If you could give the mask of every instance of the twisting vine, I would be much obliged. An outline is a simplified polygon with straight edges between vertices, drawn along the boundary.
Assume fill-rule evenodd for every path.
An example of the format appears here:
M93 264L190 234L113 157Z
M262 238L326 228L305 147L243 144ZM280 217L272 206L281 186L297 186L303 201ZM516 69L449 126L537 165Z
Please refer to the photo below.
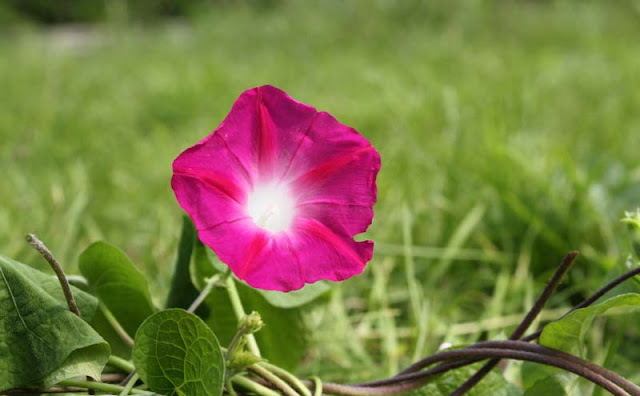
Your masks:
M464 348L441 351L419 360L391 378L351 385L324 382L315 377L310 380L301 380L285 370L262 361L258 356L252 356L244 366L234 366L225 382L225 392L230 395L257 394L263 396L317 396L321 395L362 396L391 395L398 394L424 386L436 376L445 372L486 360L485 364L471 377L452 393L453 396L461 396L479 383L495 366L502 359L509 359L534 362L563 369L586 379L616 396L640 396L640 387L618 374L596 364L567 353L532 343L538 339L542 332L541 328L527 336L523 336L555 291L576 257L578 252L570 252L564 259L528 313L507 340L479 342ZM109 365L126 373L104 374L101 382L70 380L63 381L58 386L47 389L13 389L1 392L0 395L23 395L37 393L61 393L93 391L115 393L124 396L131 394L151 394L134 386L138 378L131 363L118 358L109 360ZM223 348L228 362L233 366L235 354L241 354L245 360L248 352L241 349L248 341L251 347L250 335L262 326L260 318L254 313L243 317L237 334L228 348ZM62 269L48 249L30 234L28 240L47 260L56 272L71 310L78 311L72 293ZM591 305L610 290L636 275L640 275L640 268L635 268L616 278L566 313ZM224 282L217 278L208 280L207 286L190 307L191 312L215 286L229 287L229 279ZM113 319L115 327L120 325Z

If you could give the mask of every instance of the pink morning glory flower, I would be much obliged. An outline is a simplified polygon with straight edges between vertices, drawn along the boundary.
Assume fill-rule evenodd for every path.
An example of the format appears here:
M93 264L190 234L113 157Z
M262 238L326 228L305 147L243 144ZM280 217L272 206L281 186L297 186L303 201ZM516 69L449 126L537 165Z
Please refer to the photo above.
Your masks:
M377 192L375 179L380 167L380 156L370 143L355 130L340 123L331 115L294 100L284 92L272 86L263 86L243 92L223 122L213 133L179 155L173 163L172 186L179 203L193 219L202 242L211 248L236 276L256 288L272 290L290 291L320 280L340 281L362 272L373 253L373 241L354 241L354 235L364 232L372 221Z

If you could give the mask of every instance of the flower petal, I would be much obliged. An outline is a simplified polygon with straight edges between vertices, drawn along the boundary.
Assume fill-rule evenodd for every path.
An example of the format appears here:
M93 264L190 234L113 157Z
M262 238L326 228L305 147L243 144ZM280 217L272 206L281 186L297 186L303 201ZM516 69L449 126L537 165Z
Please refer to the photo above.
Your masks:
M181 206L190 214L198 229L214 227L223 222L233 220L247 216L245 208L247 199L246 190L250 188L250 177L235 156L227 148L223 140L215 134L208 137L179 155L173 163L173 170L172 187Z
M289 291L299 289L306 283L311 283L321 280L341 281L362 272L367 262L371 259L373 251L373 241L356 242L336 234L328 227L316 220L310 219L299 219L290 233L281 233L273 235L263 244L259 254L252 256L251 270L239 277L255 288L274 290Z
M380 156L370 143L353 129L343 125L327 113L321 112L315 119L304 142L298 151L289 173L296 176L291 183L292 189L298 200L297 208L302 216L317 219L339 233L352 236L365 231L371 223L373 216L372 206L376 203L377 190L375 180L380 167Z
M282 173L289 165L294 152L316 112L314 108L294 100L284 92L272 86L262 86L244 92L234 104L229 114L215 133L221 135L230 148L238 157L246 169L253 170L252 174L257 174L258 181L270 181Z
M366 230L371 223L377 193L375 179L380 167L380 156L368 141L352 128L343 125L330 115L294 100L281 90L270 86L263 86L244 92L234 104L230 113L214 133L180 155L174 163L173 187L180 204L194 220L201 240L215 251L237 276L256 288L286 291L298 289L305 284L324 279L338 281L360 273L372 256L373 241L355 242L353 236ZM274 194L256 195L261 187L273 185L284 188L291 203L292 223L281 230L272 228L252 217L260 214L250 214L250 197L271 200ZM258 218L274 216L289 207L278 200L260 202L259 211L268 210Z

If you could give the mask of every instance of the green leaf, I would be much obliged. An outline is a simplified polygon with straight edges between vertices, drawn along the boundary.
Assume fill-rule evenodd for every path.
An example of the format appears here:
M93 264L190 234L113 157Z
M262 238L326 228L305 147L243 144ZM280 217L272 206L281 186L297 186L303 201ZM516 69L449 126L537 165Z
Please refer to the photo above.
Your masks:
M523 396L546 396L550 395L557 396L563 396L567 395L564 384L565 381L563 377L555 376L556 375L543 378L537 381L530 387L526 390Z
M121 250L104 242L96 242L89 246L79 257L79 269L87 279L92 290L112 313L129 335L133 335L141 323L155 311L148 288L147 282L144 276Z
M473 375L474 375L483 363L480 363L455 369L447 372L439 376L427 385L412 391L402 394L405 396L442 396L449 395ZM469 396L518 396L522 395L522 391L512 384L508 382L499 374L495 371L492 371L481 381L469 391L465 394Z
M198 290L202 290L206 285L206 279L212 277L213 275L222 273L225 269L216 267L213 263L218 260L214 253L212 257L207 254L212 251L206 247L203 243L196 239L193 250L191 266L190 267L190 274L192 283Z
M111 324L99 308L90 323L90 324L93 329L98 332L103 339L108 342L111 348L111 354L122 358L128 360L131 358L131 346L124 342L120 335L116 332Z
M49 274L42 272L24 264L12 260L0 255L0 260L3 259L12 264L15 268L19 268L22 275L39 285L43 292L54 298L62 305L68 307L67 302L57 277L53 273ZM76 287L72 286L74 297L82 318L86 321L91 321L97 312L98 302L96 298Z
M629 293L613 297L599 304L576 310L562 318L546 325L540 337L540 344L547 347L565 351L572 354L579 354L582 356L581 350L584 343L585 334L589 329L595 317L604 313L609 310L614 309L622 310L626 313L640 310L640 294L634 293Z
M83 319L78 317L69 310L57 279L17 262L0 255L0 358L0 390L31 385L48 387L62 380L78 376L89 376L98 379L107 361L110 351L109 346ZM72 287L78 305L84 318L89 319L94 315L98 301L90 295Z
M575 375L562 370L562 369L552 366L527 361L523 361L520 366L520 373L522 388L527 389L533 387L536 383L552 377L557 377L556 380L559 380L561 375L567 378L563 378L564 382L566 382L568 377L575 378Z
M280 305L288 305L293 308L283 308L273 304L265 298L261 291L252 288L241 282L237 282L239 294L246 312L258 311L266 325L255 336L263 356L271 362L288 369L294 369L304 354L308 343L306 336L307 329L302 316L303 310L285 297L271 297L275 300L281 298ZM223 345L228 345L236 332L238 324L226 289L214 288L205 301L209 311L208 316L203 317L205 321L213 330ZM201 289L205 284L204 279L219 273L220 266L213 263L218 260L215 256L211 257L208 253L209 249L198 240L194 248L192 267L192 278L196 287ZM313 299L326 291L312 291Z
M197 316L181 309L169 309L155 313L144 321L136 334L133 352L133 361L139 375L152 391L172 396L217 396L222 394L225 367L223 355L216 337L209 327Z
M299 307L307 304L322 296L332 288L328 281L320 281L315 283L306 285L301 289L289 292L274 291L268 290L257 290L266 300L270 304L276 307L283 308L290 308Z
M167 300L166 308L188 308L199 293L191 281L190 270L190 264L195 242L197 236L195 228L189 217L184 216L182 231L178 248L178 252L170 290Z
M255 290L239 282L237 286L239 294L246 312L256 311L260 313L262 319L265 323L265 327L255 334L256 339L263 357L275 364L287 369L294 369L304 354L308 341L306 337L307 329L304 323L301 309L284 309L275 307L270 304ZM210 311L210 315L204 320L215 333L223 345L228 345L237 331L238 324L229 299L226 289L214 288L205 301Z
M534 396L555 395L562 396L567 395L568 390L575 386L580 377L556 367L527 361L523 361L520 365L521 388L525 389L525 396Z

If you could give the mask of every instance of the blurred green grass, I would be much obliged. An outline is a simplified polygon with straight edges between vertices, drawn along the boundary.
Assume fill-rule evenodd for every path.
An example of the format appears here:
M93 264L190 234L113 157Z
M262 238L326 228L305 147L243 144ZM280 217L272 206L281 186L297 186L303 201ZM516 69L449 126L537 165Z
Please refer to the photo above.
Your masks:
M637 2L515 2L503 1L437 2L379 2L274 2L266 7L226 4L186 20L139 26L120 19L91 27L71 26L44 29L25 26L3 31L0 40L0 162L3 175L0 214L0 249L3 254L41 267L43 263L23 242L24 233L35 232L73 273L78 253L93 240L104 239L123 248L153 281L153 293L160 302L167 288L179 231L181 212L170 189L171 163L176 155L215 129L241 91L262 84L276 85L297 99L327 111L365 135L379 150L383 160L375 222L366 236L377 241L375 257L363 275L337 286L329 305L310 314L314 345L301 371L339 380L361 380L388 374L421 354L431 353L442 341L464 342L497 335L504 326L514 326L567 250L579 250L583 255L550 308L574 303L618 270L629 249L624 229L617 219L640 204L640 40L640 7ZM617 364L638 380L637 347L626 348ZM600 338L605 326L594 329L594 356L604 356ZM626 328L629 343L640 331Z

